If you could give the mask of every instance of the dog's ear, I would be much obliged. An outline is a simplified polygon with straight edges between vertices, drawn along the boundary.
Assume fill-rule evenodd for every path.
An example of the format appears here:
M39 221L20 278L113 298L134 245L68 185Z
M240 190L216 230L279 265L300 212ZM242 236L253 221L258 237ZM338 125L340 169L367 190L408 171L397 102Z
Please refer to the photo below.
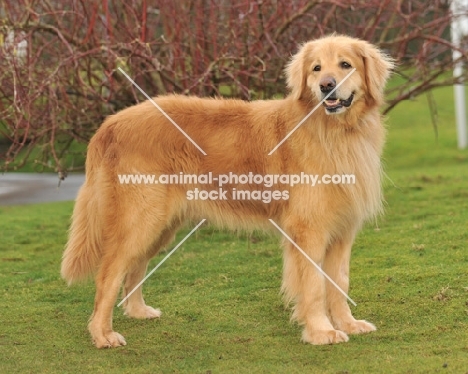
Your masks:
M306 53L308 48L308 44L306 44L301 46L298 52L292 57L290 61L285 68L285 72L287 80L287 85L291 92L290 96L294 99L297 100L301 99L303 93L306 87L306 83L307 77L305 70L306 65L305 62Z
M365 79L367 87L368 96L367 98L369 105L381 105L384 101L384 91L385 85L395 65L394 59L384 53L374 46L366 42L362 42L360 50L365 69Z

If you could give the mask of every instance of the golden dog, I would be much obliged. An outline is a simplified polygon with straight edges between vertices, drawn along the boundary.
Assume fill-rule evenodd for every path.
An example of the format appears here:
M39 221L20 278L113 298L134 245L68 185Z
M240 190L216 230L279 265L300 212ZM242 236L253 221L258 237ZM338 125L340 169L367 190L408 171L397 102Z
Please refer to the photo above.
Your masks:
M393 65L392 59L367 42L349 37L332 35L304 44L286 67L287 83L292 93L284 99L248 102L238 100L206 99L173 95L155 98L155 102L205 151L204 156L149 100L108 117L89 144L86 166L86 180L78 195L73 215L69 240L63 256L61 274L70 284L94 274L96 285L95 307L88 329L97 348L126 345L124 338L112 329L112 313L122 281L124 297L144 278L149 259L173 240L176 232L185 221L197 222L204 217L212 224L233 229L275 229L267 219L273 219L344 291L348 293L350 252L355 236L363 224L381 211L381 155L385 133L379 109L383 102L383 90ZM354 319L344 296L288 242L284 241L284 264L282 288L286 301L294 304L293 318L304 325L302 340L315 345L348 342L348 335L375 331L374 324ZM251 191L280 190L282 196L267 203L260 200L224 199L188 200L188 192L196 189L214 191L220 187L214 184L121 184L118 174L137 174L170 175L183 173L202 175L210 172L214 175L235 174L273 175L314 174L355 174L355 185L318 184L314 187L302 184L291 186L277 183L271 188L250 184L241 186L233 182L225 186L231 192L236 188ZM162 313L145 304L140 287L124 304L126 315L136 318L156 318ZM272 154L267 154L341 82L337 90ZM344 78L353 68L357 69L343 82Z

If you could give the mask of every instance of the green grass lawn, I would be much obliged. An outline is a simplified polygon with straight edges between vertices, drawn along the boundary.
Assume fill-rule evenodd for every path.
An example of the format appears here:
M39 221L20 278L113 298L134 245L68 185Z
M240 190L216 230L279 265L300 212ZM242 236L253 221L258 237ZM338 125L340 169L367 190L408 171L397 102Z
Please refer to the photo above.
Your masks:
M388 120L388 140L385 155L386 172L386 213L377 224L367 226L358 237L353 251L350 295L359 305L353 308L356 317L367 319L377 325L379 331L365 336L351 336L349 343L331 346L313 346L300 343L300 328L289 322L289 311L284 308L279 293L282 263L277 238L256 234L251 238L205 228L195 234L144 284L147 304L163 309L162 319L155 321L132 320L123 316L120 309L115 309L114 328L126 337L128 345L117 349L97 351L92 345L85 325L92 310L94 293L93 283L69 288L59 277L59 266L73 204L72 202L0 208L0 289L2 293L0 339L0 373L354 373L468 373L468 151L457 151L451 87L434 91L439 107L439 136L436 142L425 97L403 103L392 112ZM162 254L152 261L153 266L162 259ZM178 241L186 234L186 230L178 234Z

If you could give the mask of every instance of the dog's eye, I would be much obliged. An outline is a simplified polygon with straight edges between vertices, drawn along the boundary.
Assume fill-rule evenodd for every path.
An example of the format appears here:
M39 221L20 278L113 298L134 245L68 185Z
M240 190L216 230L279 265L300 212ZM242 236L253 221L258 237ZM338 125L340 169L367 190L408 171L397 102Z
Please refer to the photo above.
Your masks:
M321 70L321 66L319 65L315 65L317 66L314 66L313 70L316 71L320 71Z
M347 69L351 68L352 66L348 63L344 61L342 62L340 63L342 64L340 64L342 68Z

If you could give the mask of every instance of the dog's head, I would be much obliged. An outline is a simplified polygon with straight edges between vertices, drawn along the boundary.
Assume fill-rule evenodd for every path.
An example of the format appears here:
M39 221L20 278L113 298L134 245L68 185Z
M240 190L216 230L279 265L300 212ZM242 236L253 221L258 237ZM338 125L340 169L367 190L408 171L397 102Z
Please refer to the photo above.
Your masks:
M327 114L339 114L345 112L357 102L363 100L369 106L380 106L383 102L383 89L393 67L393 60L374 46L365 41L345 36L337 36L333 35L309 42L303 45L288 65L286 69L287 81L292 97L297 100L308 100L317 103L328 97L323 103L324 109Z

